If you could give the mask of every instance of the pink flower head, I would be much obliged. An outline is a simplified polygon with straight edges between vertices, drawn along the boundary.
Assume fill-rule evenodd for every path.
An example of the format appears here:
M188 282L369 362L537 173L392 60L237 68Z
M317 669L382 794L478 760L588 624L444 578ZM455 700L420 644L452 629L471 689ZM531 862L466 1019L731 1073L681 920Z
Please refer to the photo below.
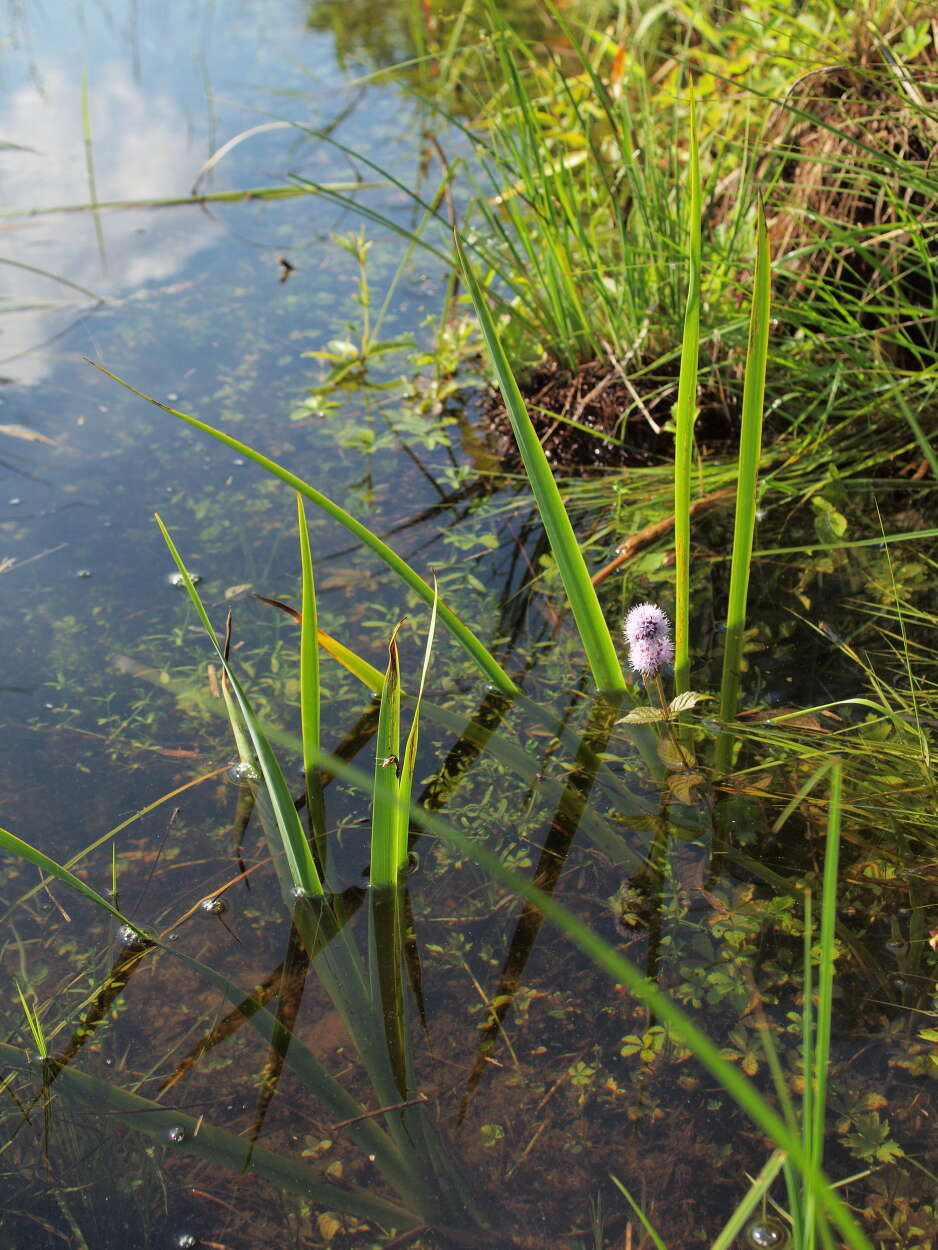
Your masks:
M666 615L658 606L648 603L635 605L628 613L625 622L624 631L630 650L630 666L647 677L653 675L662 665L672 663L674 655L674 648L669 636L670 625Z

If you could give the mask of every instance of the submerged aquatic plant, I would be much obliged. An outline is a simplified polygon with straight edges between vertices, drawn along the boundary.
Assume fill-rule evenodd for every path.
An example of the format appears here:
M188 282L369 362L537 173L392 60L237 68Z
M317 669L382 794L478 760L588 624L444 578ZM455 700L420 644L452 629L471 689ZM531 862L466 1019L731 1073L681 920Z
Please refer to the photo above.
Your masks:
M629 645L629 656L630 666L645 676L653 676L662 666L672 663L674 658L674 647L670 637L670 625L667 615L656 605L646 602L634 606L627 615L624 626L625 638Z

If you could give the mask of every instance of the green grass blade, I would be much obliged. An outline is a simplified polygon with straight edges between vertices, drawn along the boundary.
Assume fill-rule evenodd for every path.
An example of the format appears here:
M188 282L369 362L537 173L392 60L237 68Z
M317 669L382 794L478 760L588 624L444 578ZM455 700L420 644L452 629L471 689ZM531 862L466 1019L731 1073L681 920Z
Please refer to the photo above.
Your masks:
M693 432L696 415L697 381L699 353L701 282L701 189L695 101L691 94L690 107L690 139L688 181L688 242L687 246L688 286L680 364L678 395L675 410L674 512L675 565L674 674L675 693L688 691L690 679L690 521Z
M33 1005L28 1002L20 982L16 980L14 984L23 1014L38 1057L42 1060L46 1060L49 1056L48 1048L41 1018Z
M785 1163L785 1154L781 1151L775 1151L757 1175L750 1189L739 1204L711 1246L709 1250L731 1250L735 1241L751 1214L760 1203Z
M399 830L402 823L401 808L398 801L400 760L400 683L399 658L395 630L389 644L389 662L382 690L377 733L372 812L370 882L373 889L387 889L397 885L401 858Z
M755 274L743 395L733 547L720 698L720 719L724 724L733 721L736 712L756 512L771 301L771 261L764 213L760 207L757 226ZM718 770L727 771L731 760L732 737L724 733L717 742L716 763Z
M303 747L303 764L309 826L321 867L325 864L326 854L324 798L320 771L316 761L321 752L320 675L317 607L310 541L302 496L296 496L302 577L300 656L300 685L301 731Z
M436 601L432 611L428 629L423 664L410 728L407 739L401 764L399 791L402 815L400 823L398 852L399 856L398 869L399 874L405 868L408 850L409 814L416 763L420 720L424 692L436 628ZM433 589L437 589L435 577Z
M546 533L559 568L569 602L598 688L607 692L623 692L626 687L618 657L578 542L558 488L533 426L501 343L484 294L456 236L456 249L491 357L531 488L534 494Z
M813 938L814 924L812 891L806 888L804 896L802 1043L804 1091L802 1097L802 1139L805 1152L811 1157L815 1117L815 1069L814 992L813 961ZM797 1211L802 1238L814 1236L813 1220L809 1222L810 1233L803 1228L803 1217L810 1211L803 1211L792 1193L794 1187L789 1178L788 1185L792 1212Z
M929 439L923 430L920 422L907 403L901 389L897 387L894 394L903 415L919 445L921 451L928 464L933 476L938 480L938 459Z
M128 924L136 933L146 936L144 932L139 926L128 920L111 903L69 870L7 830L0 829L0 849L34 864L40 871L65 883L102 908L122 924Z
M241 686L229 665L191 577L161 518L157 515L156 520L170 552L183 578L187 593L211 640L233 691L241 717L250 736L254 751L270 797L293 887L319 898L325 893L312 854L311 848L280 766Z
M89 361L91 365L132 393L230 447L284 482L334 519L374 552L430 607L435 601L434 589L395 552L376 535L329 498L288 470L247 445L218 429L180 411L174 409L141 391L101 366ZM517 687L488 650L475 635L442 600L438 600L438 612L440 620L476 663L482 672L497 688L509 693L517 693Z

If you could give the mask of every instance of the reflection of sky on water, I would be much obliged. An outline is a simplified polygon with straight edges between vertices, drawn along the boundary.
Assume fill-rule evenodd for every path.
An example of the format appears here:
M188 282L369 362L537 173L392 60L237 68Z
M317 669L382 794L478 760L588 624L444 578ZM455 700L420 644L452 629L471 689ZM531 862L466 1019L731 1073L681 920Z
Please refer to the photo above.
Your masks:
M367 151L411 181L421 140L412 105L391 84L355 85L334 63L332 35L307 30L300 0L202 5L179 0L147 5L121 0L111 5L29 1L0 9L0 573L0 631L18 639L7 663L0 729L33 716L56 723L73 711L94 725L94 699L130 698L128 680L110 672L113 653L151 655L179 621L182 600L166 586L167 554L151 517L159 509L187 554L205 572L208 598L249 580L273 592L275 560L293 572L293 543L278 544L293 502L216 445L196 437L87 366L87 356L145 391L225 428L315 476L317 484L363 517L402 470L393 452L365 465L357 454L323 446L316 427L291 424L289 414L320 374L303 352L320 347L359 314L354 261L327 237L361 227L354 213L315 197L99 212L86 212L2 215L89 202L82 119L82 83L86 77L97 196L100 202L185 197L209 156L240 133L277 118L328 129L350 149ZM200 185L206 191L281 185L295 172L323 182L356 176L351 160L326 143L292 127L257 134L235 147ZM379 297L398 261L380 240L368 260ZM392 319L404 305L409 329L426 313L406 280L398 285ZM382 211L409 213L401 195L374 192ZM330 531L320 540L320 558L348 541ZM289 283L280 283L280 254L296 265ZM7 764L28 748L18 743L5 748ZM66 282L88 289L106 302L73 291ZM22 441L33 430L55 442Z
M265 9L263 21L248 5L194 6L179 0L141 6L128 2L125 6L23 5L0 14L0 204L6 213L89 203L92 199L86 162L82 113L82 79L86 75L95 183L98 202L151 200L187 195L201 166L212 151L243 130L268 119L260 110L271 109L314 125L329 121L348 99L331 58L331 39L304 30L302 6L292 0ZM178 209L87 212L0 217L0 375L8 382L30 385L49 377L57 363L78 353L67 332L96 302L56 279L61 278L113 303L186 278L187 262L223 238L218 212L195 207ZM298 140L296 131L256 137L233 152L202 190L283 182Z
M101 248L91 213L58 214L51 218L9 219L0 245L2 258L47 271L110 300L136 293L143 285L165 283L182 270L187 260L217 236L217 227L209 215L185 209L185 220L156 222L158 210L100 213ZM98 201L146 200L186 194L193 177L191 157L185 161L187 123L182 108L165 92L144 93L126 65L112 61L96 67L90 111ZM80 68L61 64L44 68L42 90L30 82L13 91L0 110L0 132L33 150L0 152L0 198L7 209L87 203L90 197L83 151ZM30 271L2 263L0 269L0 359L5 374L20 383L34 383L47 375L61 347L52 339L92 303L64 285Z

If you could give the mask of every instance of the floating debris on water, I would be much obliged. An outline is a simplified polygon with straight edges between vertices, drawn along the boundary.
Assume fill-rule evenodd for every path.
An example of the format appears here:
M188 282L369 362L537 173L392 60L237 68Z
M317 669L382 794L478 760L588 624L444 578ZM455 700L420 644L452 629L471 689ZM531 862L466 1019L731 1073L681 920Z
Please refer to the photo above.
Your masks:
M173 1125L167 1131L167 1138L171 1144L179 1144L185 1141L188 1135L185 1128L179 1125Z

